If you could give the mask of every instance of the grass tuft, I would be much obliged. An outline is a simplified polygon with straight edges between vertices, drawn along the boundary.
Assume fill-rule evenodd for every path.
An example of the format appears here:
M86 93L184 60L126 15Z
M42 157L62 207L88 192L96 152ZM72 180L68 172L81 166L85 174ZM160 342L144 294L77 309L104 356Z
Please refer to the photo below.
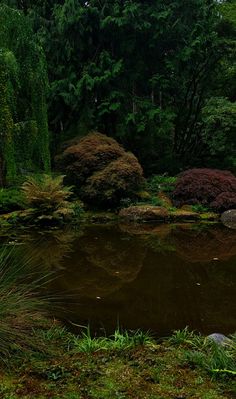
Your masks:
M89 326L85 331L82 332L81 336L71 336L69 340L68 347L72 349L75 352L81 352L90 353L99 351L116 350L124 350L133 348L137 346L150 345L154 343L149 333L146 333L139 330L133 331L135 332L130 331L130 332L127 331L121 332L118 328L112 336L108 337L92 337Z
M10 366L13 359L20 357L26 357L30 352L35 351L43 350L44 345L35 338L35 329L42 328L49 305L48 299L39 293L45 283L48 276L43 276L39 273L30 269L30 258L27 262L24 257L19 256L19 252L14 249L6 248L0 251L0 348L0 363Z

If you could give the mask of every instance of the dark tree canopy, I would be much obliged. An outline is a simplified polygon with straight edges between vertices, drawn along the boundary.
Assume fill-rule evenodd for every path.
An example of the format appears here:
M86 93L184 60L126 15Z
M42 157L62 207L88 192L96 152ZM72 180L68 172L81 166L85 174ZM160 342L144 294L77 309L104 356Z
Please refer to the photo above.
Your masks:
M203 166L235 168L235 136L233 132L235 128L235 33L236 29L235 0L219 2L215 0L153 0L145 1L137 0L129 1L117 0L111 1L92 0L88 1L74 0L41 1L37 0L4 0L8 5L22 10L32 22L35 32L46 53L50 85L48 100L49 110L49 125L52 132L52 151L55 152L62 141L77 136L82 136L95 129L112 136L137 155L147 174L168 171L174 173L189 166ZM219 128L217 118L218 110L221 110L221 123Z

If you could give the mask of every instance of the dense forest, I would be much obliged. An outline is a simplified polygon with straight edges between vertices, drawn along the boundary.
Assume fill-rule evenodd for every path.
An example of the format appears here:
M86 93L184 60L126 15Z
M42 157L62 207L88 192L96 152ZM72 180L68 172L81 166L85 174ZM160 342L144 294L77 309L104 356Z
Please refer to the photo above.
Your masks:
M1 0L0 11L0 132L1 136L0 151L0 184L3 185L25 171L49 170L54 164L54 157L65 140L86 135L90 131L99 131L114 138L137 156L147 176L165 172L173 174L190 167L213 167L235 171L236 125L235 85L236 79L235 56L236 11L235 0L219 2L212 0L116 0L112 1L98 0L83 1L79 0Z

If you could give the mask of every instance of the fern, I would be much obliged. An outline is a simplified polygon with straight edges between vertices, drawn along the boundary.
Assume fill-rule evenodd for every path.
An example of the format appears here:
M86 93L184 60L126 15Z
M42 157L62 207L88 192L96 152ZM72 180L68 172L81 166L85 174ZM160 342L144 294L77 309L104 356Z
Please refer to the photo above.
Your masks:
M51 177L50 175L44 175L39 178L33 177L29 177L26 182L23 183L22 188L27 204L37 212L46 215L61 211L65 212L69 212L70 204L67 200L72 193L72 187L63 187L63 180L64 176Z

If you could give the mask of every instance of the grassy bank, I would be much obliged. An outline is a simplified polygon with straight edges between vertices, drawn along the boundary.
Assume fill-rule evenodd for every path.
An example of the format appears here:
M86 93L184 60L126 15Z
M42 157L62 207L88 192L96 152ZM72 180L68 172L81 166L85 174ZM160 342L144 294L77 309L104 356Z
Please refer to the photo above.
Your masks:
M55 322L49 327L32 330L32 337L39 345L39 350L32 351L25 356L12 356L10 368L4 367L1 372L0 397L4 399L31 398L95 399L132 398L165 399L170 398L177 399L192 398L211 399L234 398L236 393L235 380L236 365L235 360L235 341L224 347L192 333L187 330L175 332L172 337L157 342L148 335L138 331L134 333L122 333L117 330L113 337L92 338L88 329L77 337L69 332Z

